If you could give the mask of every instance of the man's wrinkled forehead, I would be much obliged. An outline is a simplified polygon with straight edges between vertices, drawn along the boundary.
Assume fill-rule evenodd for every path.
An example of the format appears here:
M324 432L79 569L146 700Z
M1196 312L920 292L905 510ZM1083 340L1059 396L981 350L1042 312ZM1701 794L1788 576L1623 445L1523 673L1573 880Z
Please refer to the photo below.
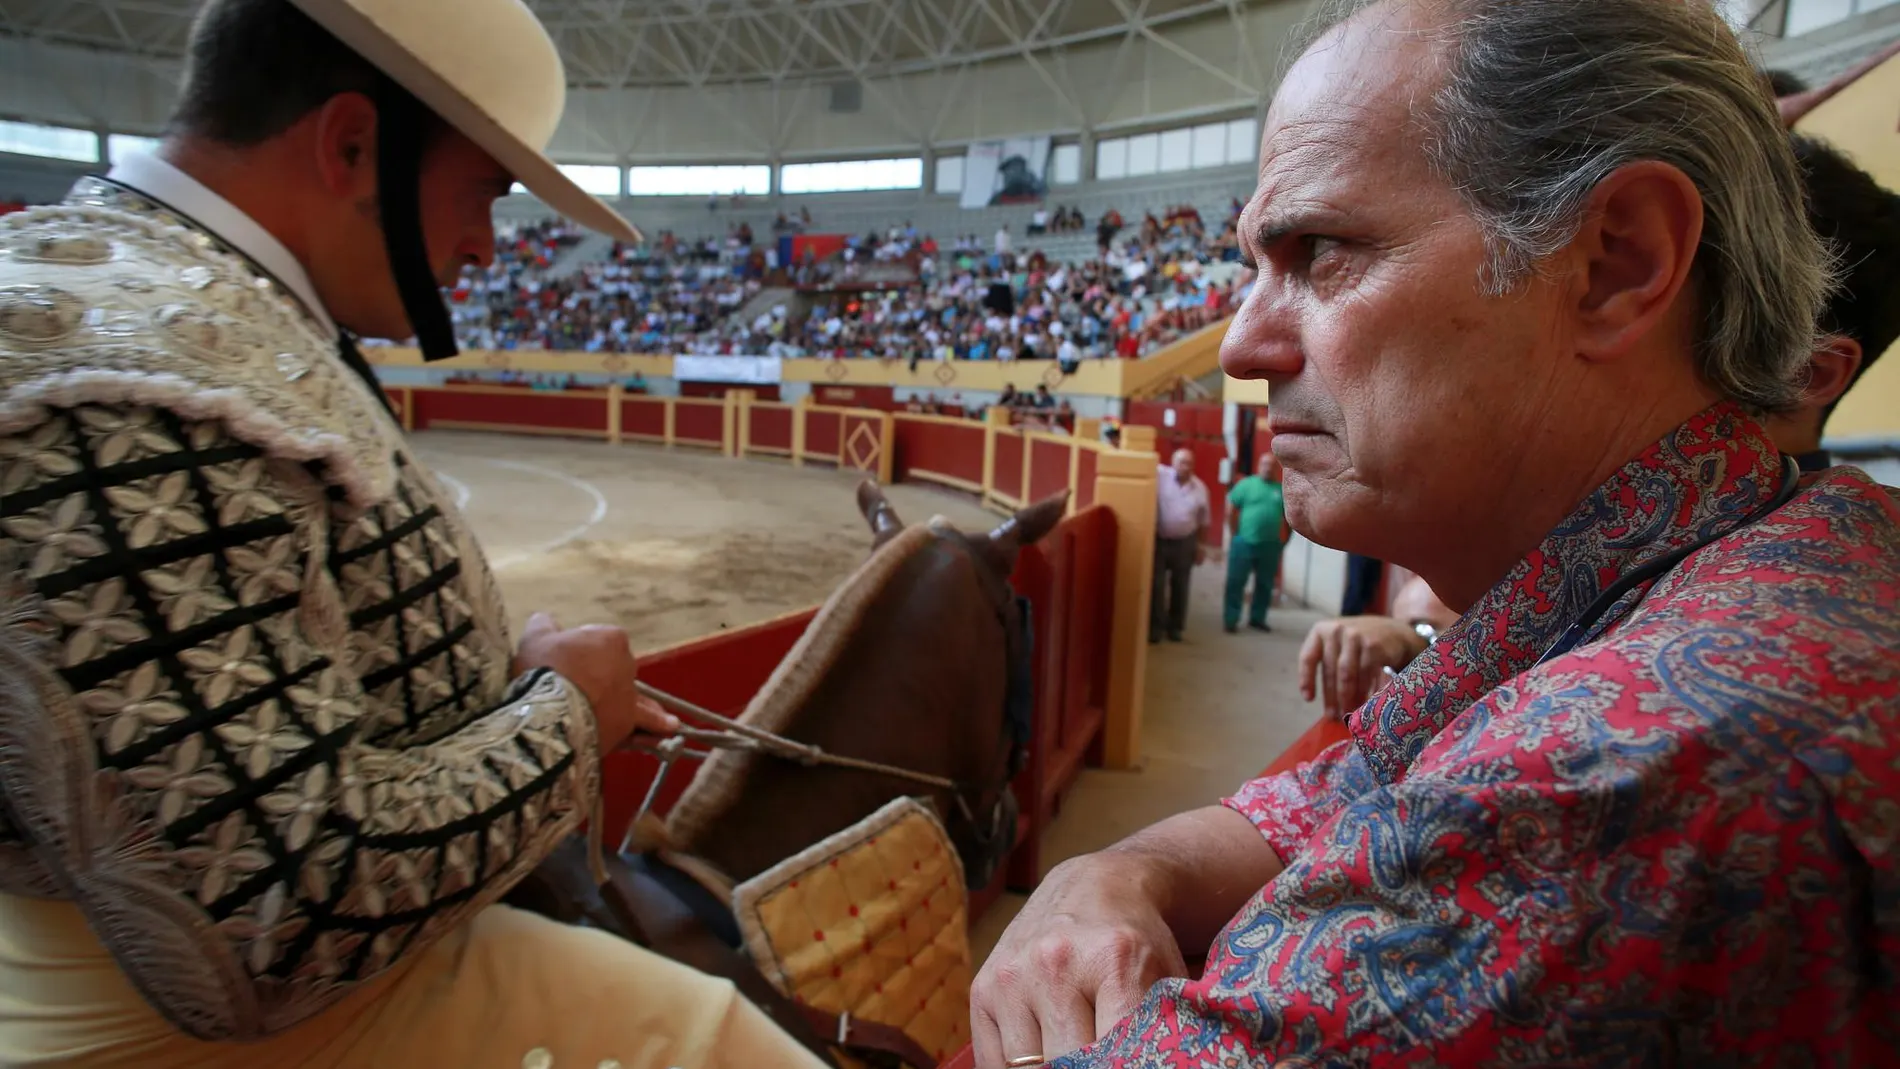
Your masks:
M1418 155L1417 124L1442 76L1443 51L1432 4L1410 0L1371 5L1330 29L1313 42L1286 73L1267 114L1259 164L1263 192L1277 171L1358 168L1372 162L1374 156Z

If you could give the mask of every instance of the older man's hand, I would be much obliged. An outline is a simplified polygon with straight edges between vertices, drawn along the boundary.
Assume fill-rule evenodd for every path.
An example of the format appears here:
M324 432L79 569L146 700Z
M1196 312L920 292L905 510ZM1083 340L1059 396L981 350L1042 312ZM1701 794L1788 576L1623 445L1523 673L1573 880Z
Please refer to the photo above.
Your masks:
M589 625L563 630L550 614L535 613L522 633L513 664L514 675L542 667L551 669L574 685L588 699L597 723L598 745L603 753L615 749L637 730L669 735L680 728L679 721L653 701L638 694L635 688L636 666L627 634L623 628L605 625Z
M1248 818L1223 806L1210 806L1174 816L1100 853L1069 860L1051 872L1005 933L976 979L972 993L972 1030L978 1069L999 1069L1010 1060L1034 1055L1052 1059L1096 1041L1128 1015L1157 980L1186 974L1183 951L1198 959L1237 911L1281 870L1280 860Z
M1035 1055L1051 1059L1092 1043L1131 1011L1156 980L1187 974L1182 952L1160 909L1151 873L1141 857L1112 851L1069 859L1053 870L1010 925L977 977L972 990L973 1036L977 1069L997 1069L1012 1059Z
M1390 616L1354 616L1318 622L1308 633L1299 655L1301 695L1311 702L1317 692L1322 693L1325 714L1341 721L1382 685L1385 668L1399 670L1425 649L1426 642L1411 627Z

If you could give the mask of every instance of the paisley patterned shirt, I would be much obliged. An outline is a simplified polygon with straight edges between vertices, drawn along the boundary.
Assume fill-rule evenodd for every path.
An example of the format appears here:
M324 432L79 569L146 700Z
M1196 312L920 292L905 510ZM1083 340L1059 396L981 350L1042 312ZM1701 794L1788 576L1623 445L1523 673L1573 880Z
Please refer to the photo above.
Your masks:
M1398 679L1353 714L1351 738L1295 770L1248 784L1226 803L1252 820L1287 865L1217 939L1200 980L1163 982L1102 1042L1058 1063L1065 1066L1879 1065L1900 1054L1900 505L1851 468L1806 477L1795 497L1764 520L1718 538L1659 580L1620 601L1571 653L1536 662L1616 577L1673 549L1728 530L1778 491L1781 462L1761 428L1721 404L1684 425L1612 477Z

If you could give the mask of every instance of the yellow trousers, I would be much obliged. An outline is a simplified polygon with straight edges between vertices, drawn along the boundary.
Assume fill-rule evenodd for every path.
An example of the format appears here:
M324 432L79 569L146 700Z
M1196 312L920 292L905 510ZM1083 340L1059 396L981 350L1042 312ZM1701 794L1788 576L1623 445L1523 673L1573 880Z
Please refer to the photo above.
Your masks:
M251 1043L208 1043L177 1032L141 999L73 905L0 895L0 1066L190 1069L369 1069L698 1069L814 1069L821 1064L725 982L672 962L602 932L569 927L505 907L491 907L466 925L306 1022L275 1036Z

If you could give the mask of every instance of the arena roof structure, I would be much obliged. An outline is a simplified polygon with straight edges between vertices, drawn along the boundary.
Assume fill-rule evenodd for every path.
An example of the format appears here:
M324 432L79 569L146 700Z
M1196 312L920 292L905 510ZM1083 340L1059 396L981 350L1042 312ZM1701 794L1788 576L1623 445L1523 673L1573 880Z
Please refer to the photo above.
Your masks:
M577 162L697 162L819 157L954 144L990 137L1080 132L1207 116L1249 114L1264 100L1277 74L1282 43L1312 5L1306 0L528 0L553 33L575 92L555 151ZM195 0L0 0L0 115L148 134L161 119L186 41Z
M1089 145L1098 139L1259 115L1285 63L1287 43L1323 0L527 0L547 24L565 59L573 93L551 154L570 164L641 165L749 164L893 157L953 156L972 142L1041 134L1080 143L1084 181L1095 176ZM0 0L0 118L84 131L138 135L157 133L173 97L196 0ZM1736 22L1763 33L1812 21L1801 13L1820 0L1720 0ZM1828 0L1850 13L1882 6L1881 0Z

